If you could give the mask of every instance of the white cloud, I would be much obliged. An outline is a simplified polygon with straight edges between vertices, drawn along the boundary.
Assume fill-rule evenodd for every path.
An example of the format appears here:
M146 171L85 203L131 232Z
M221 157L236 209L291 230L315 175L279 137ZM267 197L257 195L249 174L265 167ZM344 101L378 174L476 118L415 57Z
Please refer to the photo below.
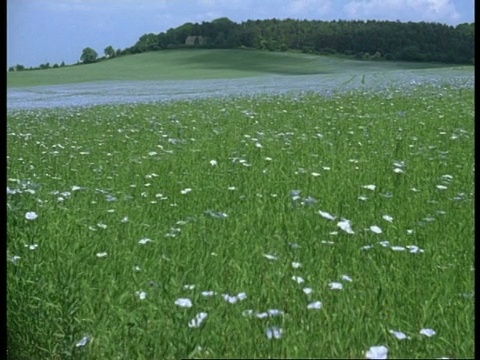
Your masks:
M198 0L198 4L205 6L212 7L227 6L225 7L231 8L235 8L240 6L244 1L240 0Z
M461 17L452 0L353 0L345 4L343 8L344 12L349 19L367 19L380 18L392 20L406 18L412 21L422 21L455 22Z
M307 14L312 12L317 14L322 15L330 11L332 3L332 0L326 0L322 1L314 0L291 0L288 10L290 14L291 13L296 15L302 13Z

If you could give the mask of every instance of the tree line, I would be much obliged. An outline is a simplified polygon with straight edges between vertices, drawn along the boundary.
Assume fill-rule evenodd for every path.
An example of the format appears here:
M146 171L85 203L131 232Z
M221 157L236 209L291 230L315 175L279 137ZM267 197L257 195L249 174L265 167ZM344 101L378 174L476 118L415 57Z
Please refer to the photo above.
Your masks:
M455 64L474 64L474 23L463 23L454 27L441 23L385 21L372 20L364 21L355 20L351 21L343 20L324 21L285 19L249 20L238 24L225 17L210 22L194 23L186 23L178 27L156 34L151 33L142 35L134 45L128 48L115 50L110 46L105 49L105 56L99 59L97 54L92 48L84 48L81 57L82 63L90 63L119 56L154 51L192 47L212 49L237 49L242 48L272 51L298 51L304 53L341 56L364 60L383 60L450 63ZM190 36L202 36L202 42L197 42L193 45L186 45L186 39Z

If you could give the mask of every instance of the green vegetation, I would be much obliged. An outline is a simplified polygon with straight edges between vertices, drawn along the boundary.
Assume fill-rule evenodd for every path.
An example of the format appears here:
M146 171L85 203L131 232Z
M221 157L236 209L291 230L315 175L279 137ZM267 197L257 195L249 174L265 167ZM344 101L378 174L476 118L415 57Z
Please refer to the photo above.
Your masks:
M132 56L122 57L85 66L72 66L40 71L12 72L7 73L7 87L18 87L99 81L118 80L181 80L231 78L276 74L283 75L330 74L337 73L430 68L443 67L448 65L423 63L393 62L365 62L295 53L276 53L248 50L217 50L186 49L182 50L159 52L151 52Z
M10 112L7 117L7 299L8 357L14 359L150 359L270 357L281 358L361 358L372 345L386 345L390 358L474 358L474 250L473 188L474 105L473 90L444 87L415 87L409 94L393 90L384 94L354 93L341 96L261 97L130 106L109 106L75 109ZM187 325L202 311L209 315L198 328ZM269 340L265 332L275 326L283 330L281 338ZM194 305L188 309L174 304L179 298L188 298ZM351 220L352 235L337 225L343 219ZM412 339L398 341L389 330L402 331ZM419 334L424 327L437 331L433 338ZM343 284L343 290L331 290L331 281ZM83 67L92 71L103 68L101 63ZM129 59L113 59L105 69ZM48 70L51 75L66 69ZM161 54L143 54L144 59Z
M114 50L111 45L104 50L106 56L98 59L94 50L87 48L83 50L81 60L84 64L109 59L118 56L161 50L183 48L235 49L244 48L272 51L300 51L305 53L340 56L360 60L384 60L465 64L474 64L474 23L463 23L455 27L437 23L413 22L404 23L397 21L316 21L285 19L251 20L238 24L227 18L220 18L210 22L194 23L186 23L180 26L158 34L151 33L142 35L134 45L128 48ZM40 68L27 69L11 66L8 71L36 70Z
M97 60L98 55L96 51L91 48L88 47L83 49L80 59L84 64L88 64L93 63Z
M439 23L411 22L406 23L389 21L316 21L287 19L251 20L238 24L227 18L219 18L211 22L187 23L157 35L153 33L142 35L132 47L123 50L120 54L128 54L182 47L188 47L186 40L189 36L200 36L203 41L189 46L212 48L227 48L231 49L242 47L260 50L277 51L291 50L324 55L340 55L365 60L384 60L470 64L474 63L474 23L469 24L465 23L454 27Z

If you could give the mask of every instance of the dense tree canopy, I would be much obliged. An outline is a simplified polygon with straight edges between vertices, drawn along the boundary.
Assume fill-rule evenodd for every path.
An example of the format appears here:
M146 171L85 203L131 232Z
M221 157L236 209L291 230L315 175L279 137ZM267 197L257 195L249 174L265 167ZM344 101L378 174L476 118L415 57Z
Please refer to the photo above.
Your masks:
M116 53L113 47L111 45L109 46L104 49L104 53L106 57L111 58L115 57Z
M344 21L325 21L284 19L250 20L237 24L224 16L210 22L194 23L188 22L176 28L172 28L158 34L151 33L142 35L132 47L114 50L112 46L104 48L105 58L144 52L187 47L191 46L206 48L244 48L274 51L300 51L306 53L346 56L362 60L387 60L454 63L463 64L474 64L474 23L463 23L454 27L439 23L387 21ZM85 64L102 60L94 50L88 47L83 50L80 60ZM9 71L18 71L50 68L49 62L37 68L26 69L23 65L10 66ZM202 36L202 41L195 41L193 45L186 45L187 36ZM61 67L66 65L62 62Z
M250 20L238 24L226 18L220 18L210 22L194 23L187 23L157 35L151 33L144 35L131 47L122 51L123 54L165 49L186 47L185 41L188 36L203 36L206 40L206 44L194 46L209 48L238 48L242 47L273 51L298 50L306 53L329 54L339 54L364 59L440 62L473 64L474 60L474 24L461 24L455 27L437 23L413 22L404 23L397 21L313 21L288 19Z
M85 64L91 63L95 62L98 56L97 52L91 48L88 47L83 49L82 54L80 58L81 61Z

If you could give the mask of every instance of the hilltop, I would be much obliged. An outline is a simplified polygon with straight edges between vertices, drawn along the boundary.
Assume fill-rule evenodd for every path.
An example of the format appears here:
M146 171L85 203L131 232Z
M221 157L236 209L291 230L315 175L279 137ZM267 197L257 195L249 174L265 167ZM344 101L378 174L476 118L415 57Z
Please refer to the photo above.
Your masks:
M367 62L331 57L288 52L284 53L253 50L184 49L150 52L128 56L124 56L105 61L79 66L70 66L33 71L7 72L7 87L18 87L102 81L123 80L181 80L237 78L277 74L278 75L299 75L330 74L352 72L366 72L387 70L415 69L450 66L443 64L439 64L407 62Z

